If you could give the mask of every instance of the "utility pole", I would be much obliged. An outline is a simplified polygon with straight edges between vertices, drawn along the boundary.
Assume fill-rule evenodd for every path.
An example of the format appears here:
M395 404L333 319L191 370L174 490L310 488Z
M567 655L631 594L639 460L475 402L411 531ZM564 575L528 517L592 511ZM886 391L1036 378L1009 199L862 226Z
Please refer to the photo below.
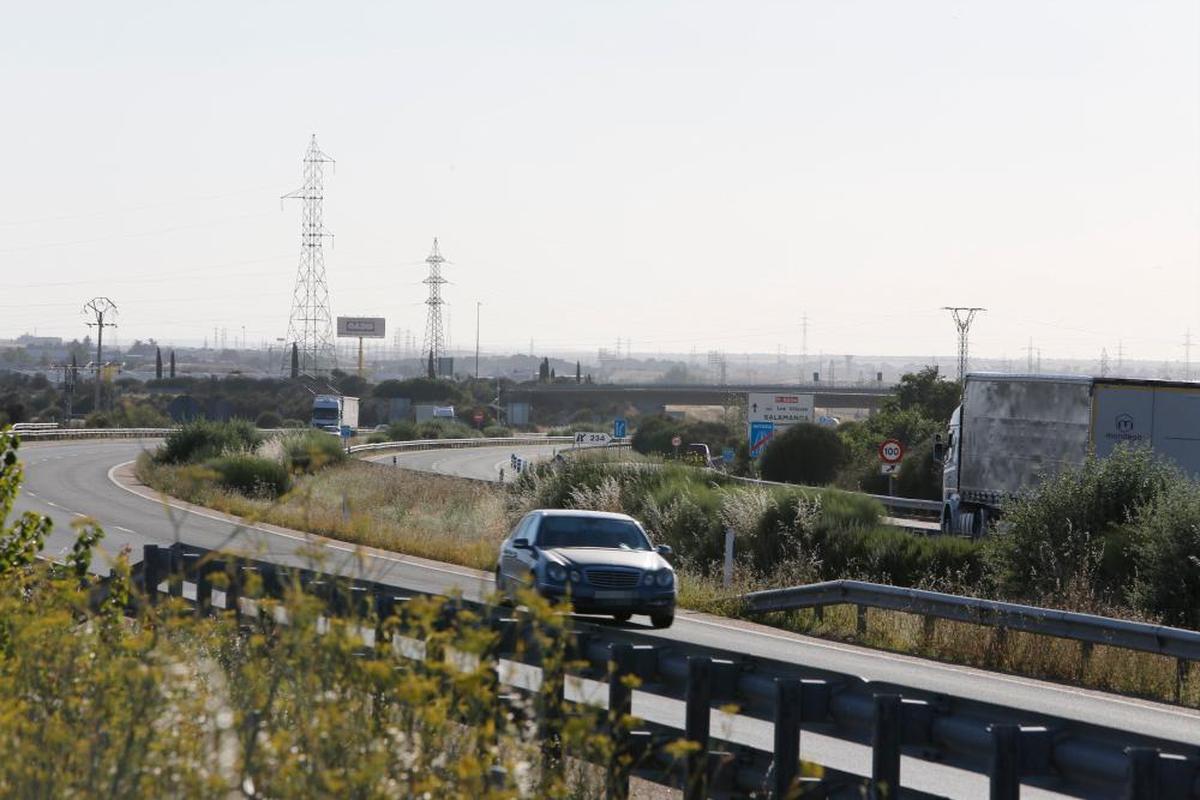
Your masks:
M481 301L477 301L476 337L475 350L475 377L477 381L479 378L479 366L480 344L480 317Z
M1027 354L1027 373L1033 374L1034 370L1034 349L1032 337L1030 337L1026 350Z
M943 307L943 310L950 311L958 332L958 380L961 386L968 368L968 361L969 329L977 313L987 309L979 307Z
M280 199L299 199L303 202L301 236L302 246L286 340L292 342L299 359L299 372L312 375L327 374L336 364L336 353L333 341L329 296L323 252L323 239L332 236L323 226L323 171L325 163L333 163L333 159L320 150L314 133L304 158L304 182L302 187L285 195ZM289 361L286 353L281 364L281 372L288 369Z
M93 327L97 329L97 346L95 366L94 411L100 411L101 395L101 383L103 331L105 327L115 328L117 323L104 321L106 316L112 317L117 315L117 306L109 298L101 296L88 301L83 308L83 313L92 315L94 321L86 323L88 327Z
M1108 375L1109 367L1109 356L1106 348L1102 348L1100 360L1100 373L1101 377L1105 377Z

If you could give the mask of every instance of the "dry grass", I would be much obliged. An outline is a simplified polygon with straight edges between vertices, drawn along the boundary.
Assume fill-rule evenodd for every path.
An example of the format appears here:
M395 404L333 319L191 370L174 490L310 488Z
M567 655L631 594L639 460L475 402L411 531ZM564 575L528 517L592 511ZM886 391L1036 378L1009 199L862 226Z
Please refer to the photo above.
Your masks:
M144 458L138 463L138 475L145 483L174 496L235 515L343 540L490 571L494 567L498 545L524 508L511 506L504 489L484 483L352 461L297 480L294 490L277 501L257 500L215 488L204 472L194 467L164 467ZM938 620L927 630L922 616L870 609L866 635L859 635L854 606L828 607L820 618L811 610L764 615L758 621L796 632L944 661L1163 700L1173 700L1176 672L1175 659L1097 645L1084 667L1079 642L1012 631L998 641L992 627ZM722 587L720 574L706 575L684 567L680 569L680 607L731 617L745 616L738 597L751 591L797 582L789 575L759 576L739 567L732 588ZM1183 704L1200 707L1200 670L1193 670L1182 697ZM1086 598L1059 598L1058 604L1100 614L1112 610L1087 607Z
M510 520L503 491L485 483L384 467L356 460L298 479L292 491L277 500L255 499L214 487L200 467L165 467L143 457L138 463L138 477L148 485L182 499L254 521L261 521L346 541L491 571L494 566L498 546L508 531Z

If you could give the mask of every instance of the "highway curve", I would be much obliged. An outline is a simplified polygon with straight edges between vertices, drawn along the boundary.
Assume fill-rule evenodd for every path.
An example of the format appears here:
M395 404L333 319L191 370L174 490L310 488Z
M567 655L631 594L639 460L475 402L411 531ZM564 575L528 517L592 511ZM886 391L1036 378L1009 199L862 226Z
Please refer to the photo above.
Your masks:
M1200 711L820 640L745 622L681 611L673 628L658 632L637 621L624 626L664 645L683 642L863 677L867 680L992 703L1029 712L1065 718L1195 746L1200 744ZM108 532L103 547L110 554L124 546L133 548L136 561L143 543L169 544L177 540L203 547L233 546L267 560L290 564L311 564L311 559L297 554L297 549L314 541L310 535L264 525L243 528L232 518L172 501L169 505L144 487L117 485L132 480L128 465L147 444L128 440L23 444L20 452L27 469L25 489L16 508L49 514L56 522L46 550L55 555L71 545L70 523L84 513L93 516ZM472 569L333 542L322 543L325 567L418 591L446 593L458 589L468 598L481 598L491 591L490 576ZM905 757L904 785L953 798L986 796L987 779L960 769ZM804 757L851 773L866 774L869 770L869 750L864 746L806 731L802 745ZM729 728L729 737L770 748L770 725L745 719ZM1057 796L1042 790L1026 788L1021 797ZM507 459L508 449L496 448L497 460ZM654 718L635 706L635 713Z
M394 459L397 467L481 480L495 481L499 479L500 469L503 468L505 482L510 481L517 475L511 466L510 457L514 454L528 461L536 461L552 458L555 453L564 449L568 445L524 445L470 448L387 452L366 456L365 460L388 465L392 464Z

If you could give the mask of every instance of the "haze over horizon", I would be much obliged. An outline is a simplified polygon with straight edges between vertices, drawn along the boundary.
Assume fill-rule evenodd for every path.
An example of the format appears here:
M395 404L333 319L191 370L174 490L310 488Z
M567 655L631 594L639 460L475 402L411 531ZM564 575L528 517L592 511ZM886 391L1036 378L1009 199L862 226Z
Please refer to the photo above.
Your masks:
M217 2L190 8L141 3L12 6L0 50L7 190L0 198L0 339L28 332L83 338L81 305L93 295L108 295L120 306L119 337L197 344L218 327L269 343L286 333L299 247L299 204L278 198L301 184L301 159L311 133L338 164L326 174L325 223L337 236L325 249L333 314L385 316L391 332L424 329L424 260L436 235L446 258L453 346L474 344L475 302L481 300L485 350L590 351L627 339L633 352L800 352L805 314L808 353L953 354L956 334L943 305L987 306L972 331L972 354L1019 361L1030 337L1045 357L1091 359L1122 344L1127 359L1180 361L1187 329L1200 346L1200 5L1193 2L863 3L727 5L691 2L337 7Z

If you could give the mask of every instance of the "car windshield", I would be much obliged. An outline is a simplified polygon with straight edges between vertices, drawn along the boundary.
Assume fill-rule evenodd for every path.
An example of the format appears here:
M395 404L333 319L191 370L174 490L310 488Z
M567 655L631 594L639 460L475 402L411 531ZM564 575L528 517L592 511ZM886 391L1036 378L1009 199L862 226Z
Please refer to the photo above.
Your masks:
M593 547L632 550L650 550L650 544L638 526L631 521L601 517L547 516L542 521L538 529L537 542L541 548Z

